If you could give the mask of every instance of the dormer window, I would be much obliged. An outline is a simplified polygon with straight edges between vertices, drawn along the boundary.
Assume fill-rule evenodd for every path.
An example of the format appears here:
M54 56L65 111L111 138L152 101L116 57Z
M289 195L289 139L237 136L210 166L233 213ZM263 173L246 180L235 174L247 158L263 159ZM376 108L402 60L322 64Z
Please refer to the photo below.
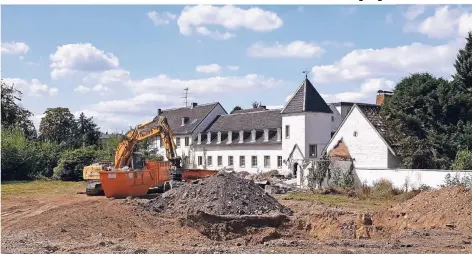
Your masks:
M264 142L268 142L269 140L269 130L268 129L264 129Z
M243 143L244 141L244 131L241 130L239 133L239 143Z
M252 130L251 133L251 142L255 142L256 138L256 130Z
M181 125L183 126L188 122L189 118L187 117L182 117L181 120Z
M218 144L221 143L221 132L218 132L217 135L217 142Z
M281 128L277 128L277 141L281 141L281 139L282 133Z
M227 143L231 143L232 141L232 131L229 131L228 134L228 138Z
M201 136L202 138L201 133L200 134L199 132L198 137L197 143L200 144L201 144Z
M211 142L211 132L208 132L207 135L207 144L210 144Z

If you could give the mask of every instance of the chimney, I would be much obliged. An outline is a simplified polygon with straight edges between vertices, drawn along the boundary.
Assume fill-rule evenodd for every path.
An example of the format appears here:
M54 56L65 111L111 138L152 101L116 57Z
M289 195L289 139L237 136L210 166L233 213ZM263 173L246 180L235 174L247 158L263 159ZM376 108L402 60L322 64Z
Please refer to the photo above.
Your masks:
M376 105L380 105L379 106L383 105L383 103L385 99L385 97L388 97L393 95L393 92L390 91L378 90L376 97Z
M192 102L194 103L191 103L191 109L195 108L198 104L196 102Z
M157 110L157 116L160 116L162 113L162 111L159 107Z

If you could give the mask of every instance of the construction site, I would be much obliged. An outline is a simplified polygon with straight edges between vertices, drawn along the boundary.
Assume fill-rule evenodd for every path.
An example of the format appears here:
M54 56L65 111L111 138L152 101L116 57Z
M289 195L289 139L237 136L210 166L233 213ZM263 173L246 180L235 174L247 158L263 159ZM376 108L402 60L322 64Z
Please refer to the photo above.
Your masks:
M362 198L362 193L327 191L314 193L294 190L284 194L270 194L248 177L229 172L220 172L212 176L186 183L163 193L150 194L143 197L109 198L102 196L88 196L83 194L84 182L63 188L55 184L42 192L37 188L10 195L8 191L12 186L2 186L2 253L254 253L472 253L472 190L461 187L451 187L438 190L421 191L399 194L391 198Z

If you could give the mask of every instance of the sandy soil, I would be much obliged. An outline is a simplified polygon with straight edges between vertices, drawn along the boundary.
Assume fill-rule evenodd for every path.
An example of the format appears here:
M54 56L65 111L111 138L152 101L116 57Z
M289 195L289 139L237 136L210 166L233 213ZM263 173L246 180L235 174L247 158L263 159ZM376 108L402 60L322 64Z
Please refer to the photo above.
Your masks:
M461 218L457 224L453 218L441 215L443 220L433 219L432 211L426 215L427 220L421 220L418 213L423 213L418 207L425 206L428 210L435 211L433 207L421 204L422 197L394 207L379 208L374 211L368 211L372 216L372 226L365 222L365 208L360 209L329 206L313 201L280 200L283 204L291 208L295 213L284 227L261 229L236 239L225 241L211 240L199 233L197 229L183 226L180 220L141 209L137 204L147 200L119 200L102 197L88 197L82 194L66 194L68 195L12 198L2 199L2 253L345 253L472 253L472 231L470 227L472 216ZM471 211L472 203L463 205L460 212L455 208L453 215L467 215ZM357 239L365 236L365 231L370 235L370 239ZM431 194L423 198L438 197ZM406 213L402 207L409 209Z

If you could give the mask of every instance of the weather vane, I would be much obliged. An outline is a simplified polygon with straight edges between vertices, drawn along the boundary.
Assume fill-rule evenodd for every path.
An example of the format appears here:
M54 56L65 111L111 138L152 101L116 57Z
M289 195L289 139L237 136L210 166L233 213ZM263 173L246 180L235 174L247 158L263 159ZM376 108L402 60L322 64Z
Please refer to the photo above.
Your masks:
M302 72L303 73L304 73L307 80L308 73L312 72L311 71L307 69Z

